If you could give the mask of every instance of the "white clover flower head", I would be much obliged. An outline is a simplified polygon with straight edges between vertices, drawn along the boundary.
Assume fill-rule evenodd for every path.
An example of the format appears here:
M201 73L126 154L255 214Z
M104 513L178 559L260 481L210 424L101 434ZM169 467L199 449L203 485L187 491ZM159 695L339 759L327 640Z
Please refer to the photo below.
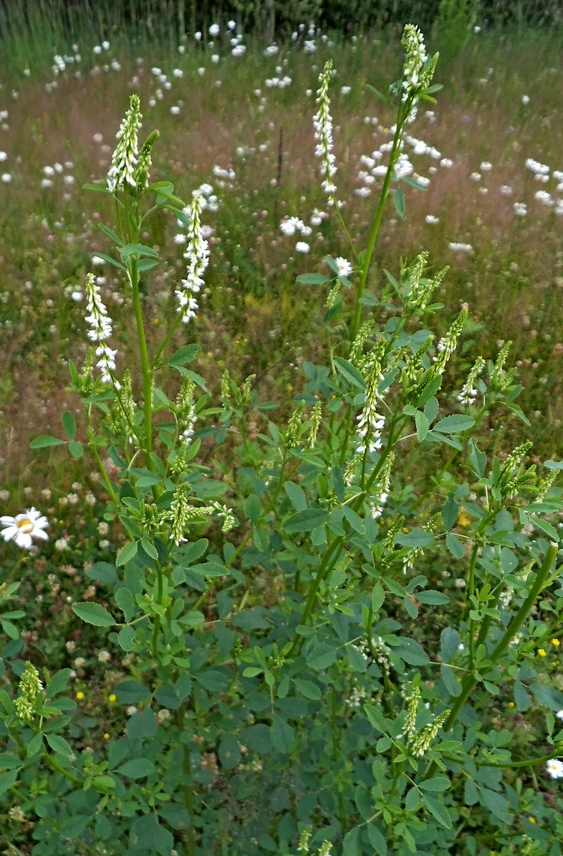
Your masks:
M471 244L460 242L449 242L448 247L455 252L465 252L470 253L474 250Z
M130 95L130 105L116 135L118 143L112 156L112 161L108 175L108 189L113 193L120 187L124 187L126 183L136 188L134 173L137 164L138 148L138 133L141 125L140 100L138 95L134 94Z
M543 190L539 190L534 193L534 198L542 204L548 207L554 206L555 202L552 198L549 192Z
M289 236L293 236L295 233L297 231L301 233L305 225L301 219L295 216L290 217L286 218L280 223L280 230L284 235Z
M395 165L394 170L397 178L403 178L412 174L414 168L412 164L409 160L407 154L403 154L399 156L399 157Z
M209 27L209 34L212 38L216 38L219 34L220 32L220 28L219 24L215 23Z
M14 517L8 516L0 516L0 524L5 527L1 533L6 542L12 540L20 547L24 549L29 549L32 545L34 537L41 540L47 540L49 535L44 531L49 525L47 518L42 515L34 507Z
M547 165L539 162L532 158L527 158L525 162L525 166L536 175L548 175L550 171L550 167Z

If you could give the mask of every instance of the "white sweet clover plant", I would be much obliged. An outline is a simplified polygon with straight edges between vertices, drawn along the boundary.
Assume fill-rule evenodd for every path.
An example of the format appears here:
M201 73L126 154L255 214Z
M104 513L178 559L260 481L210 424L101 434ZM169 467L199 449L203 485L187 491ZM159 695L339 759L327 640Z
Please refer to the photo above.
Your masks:
M138 364L126 367L109 341L115 332L95 278L87 278L89 354L82 369L71 364L72 387L84 404L83 424L66 411L63 422L71 455L91 454L99 466L109 499L104 519L121 523L124 543L113 563L98 562L86 574L106 591L103 602L74 603L74 612L121 654L130 672L114 689L127 715L123 732L92 753L75 736L79 716L67 690L69 668L50 676L19 660L0 695L4 748L0 761L0 790L33 829L31 853L244 854L315 852L355 856L457 853L561 853L562 815L542 798L541 780L559 770L563 739L553 712L563 709L561 692L539 680L529 656L536 645L556 637L563 598L558 567L559 534L548 518L563 508L554 480L563 463L550 462L541 481L524 444L503 459L487 452L480 428L491 411L503 407L524 418L515 402L519 389L506 365L507 347L494 363L478 357L460 391L443 391L468 314L464 308L440 339L428 327L445 271L430 271L425 252L396 271L380 272L373 253L389 197L404 217L404 187L414 182L397 170L405 128L421 100L433 100L436 57L429 57L417 27L405 27L403 74L390 90L397 108L393 140L367 245L361 251L350 241L350 259L326 257L331 273L301 275L301 284L327 288L323 323L331 347L325 364L306 363L304 384L285 423L275 424L270 404L260 404L253 376L238 384L227 372L216 392L191 367L199 346L186 343L168 357L169 347L181 328L193 340L209 249L201 233L199 196L185 206L168 181L149 182L154 132L139 148L140 104L132 95L107 178L90 186L115 200L116 228L101 227L115 250L101 257L119 270L136 325ZM155 210L167 211L187 229L186 274L176 289L177 311L159 345L148 339L139 282L159 263L157 251L140 240ZM545 745L524 758L497 714L497 699L525 711L534 701L544 706ZM331 64L321 74L315 130L323 186L339 219L329 95ZM25 549L33 536L45 538L43 518L34 510L3 521L6 539ZM432 479L412 487L421 456ZM172 396L160 386L176 372L182 376ZM55 437L39 437L33 448L63 443ZM247 436L251 414L261 433Z

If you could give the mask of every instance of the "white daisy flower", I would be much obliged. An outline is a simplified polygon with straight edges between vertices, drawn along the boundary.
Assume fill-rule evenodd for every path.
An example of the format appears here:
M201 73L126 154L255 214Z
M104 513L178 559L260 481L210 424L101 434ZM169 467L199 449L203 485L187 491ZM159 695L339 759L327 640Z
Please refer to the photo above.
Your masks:
M14 517L8 516L0 516L0 523L5 527L1 534L5 541L13 540L18 546L23 548L28 549L32 546L32 539L37 538L47 540L48 536L44 530L49 525L47 518L42 515L34 507Z
M338 272L340 276L348 277L353 269L351 263L346 259L342 257L336 257L335 261L338 268Z

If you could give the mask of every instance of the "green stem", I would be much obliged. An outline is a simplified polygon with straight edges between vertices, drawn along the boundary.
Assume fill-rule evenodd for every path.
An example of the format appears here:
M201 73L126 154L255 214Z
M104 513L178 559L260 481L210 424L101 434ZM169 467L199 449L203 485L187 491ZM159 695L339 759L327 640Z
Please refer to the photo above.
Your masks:
M384 180L376 213L361 274L356 296L355 312L350 334L350 341L353 342L359 331L362 306L361 302L365 289L372 257L377 239L389 190L394 167L398 156L404 123L412 107L412 98L406 104L401 106L387 170Z
M497 762L484 760L476 758L472 759L476 766L483 766L494 767L503 769L508 768L517 768L531 766L538 766L547 762L548 761L561 756L563 752L563 747L561 744L557 750L549 754L536 758L518 761Z
M183 776L182 792L185 806L189 816L189 825L186 831L186 856L195 856L196 852L195 831L194 821L195 817L193 798L192 780L191 759L191 753L189 743L185 742L183 748L182 770ZM177 724L180 732L184 731L184 711L180 709L177 713Z
M43 756L46 761L58 772L67 778L75 784L82 786L84 785L84 780L82 780L72 774L63 767L49 754L46 751Z
M9 574L7 578L0 584L0 597L2 597L6 588L15 574L17 570L22 562L25 553L21 552L19 557Z
M159 348L153 360L153 368L155 367L161 356L167 346L178 326L181 319L179 314L176 319L170 328Z
M145 438L144 448L147 468L154 471L152 457L152 372L148 356L141 306L137 262L136 257L131 257L129 273L131 283L139 346L143 379Z
M526 619L543 587L558 553L558 544L550 544L541 567L537 573L536 578L530 589L529 593L491 654L489 660L490 665L494 665L506 650ZM443 731L448 732L453 727L461 710L478 682L478 677L471 671L463 681L460 694L457 698L443 726ZM430 778L435 771L437 764L433 761L428 768L424 778Z
M154 620L152 640L153 655L155 660L158 660L158 637L160 630L161 622L159 614L156 614ZM156 571L157 577L157 602L159 606L162 605L163 591L163 574L160 565L157 565Z
M87 433L90 448L95 459L100 473L107 489L113 501L118 505L118 497L102 462L95 443L95 435L92 428L91 417L91 409L92 405L90 405L86 411Z

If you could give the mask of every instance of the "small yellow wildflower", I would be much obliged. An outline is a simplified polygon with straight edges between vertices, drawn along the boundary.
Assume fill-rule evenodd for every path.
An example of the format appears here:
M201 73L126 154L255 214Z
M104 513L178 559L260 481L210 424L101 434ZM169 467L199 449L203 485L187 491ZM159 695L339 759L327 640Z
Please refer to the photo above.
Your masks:
M457 521L457 525L463 527L468 527L471 523L471 517L463 510L459 513Z
M538 655L542 657L544 657L546 656L546 652L543 648L539 648L541 649L538 649Z
M109 697L109 701L110 703L114 703L117 699L117 697L116 695L112 693Z
M530 816L529 815L528 819L530 823L536 824L536 821L534 817Z
M84 693L82 691L78 691L76 694L76 699L79 701L83 700L85 697Z
M103 738L106 740L110 739L110 734L106 732L105 734L104 732Z
M557 638L553 638L555 639L551 640L551 644L556 647L559 647L561 643L559 639Z
M515 704L515 703L511 701L512 702L508 702L508 707L510 708L514 708Z

